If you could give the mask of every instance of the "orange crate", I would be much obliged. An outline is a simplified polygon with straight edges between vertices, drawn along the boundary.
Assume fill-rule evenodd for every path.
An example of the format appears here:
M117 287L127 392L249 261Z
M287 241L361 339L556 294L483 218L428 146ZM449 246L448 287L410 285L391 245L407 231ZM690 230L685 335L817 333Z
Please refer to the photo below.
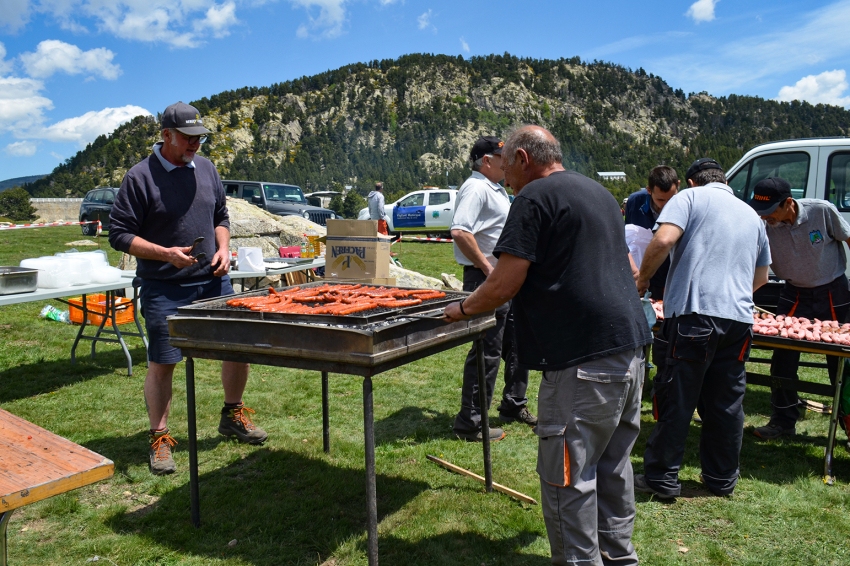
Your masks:
M111 318L108 317L106 296L103 294L92 294L86 296L86 308L89 312L87 318L88 323L99 326L103 320L105 314L107 316L107 325L111 325ZM116 297L114 301L116 323L119 325L129 323L134 321L134 307L131 299L120 297ZM69 307L69 313L71 322L77 324L82 324L83 320L82 297L68 299Z

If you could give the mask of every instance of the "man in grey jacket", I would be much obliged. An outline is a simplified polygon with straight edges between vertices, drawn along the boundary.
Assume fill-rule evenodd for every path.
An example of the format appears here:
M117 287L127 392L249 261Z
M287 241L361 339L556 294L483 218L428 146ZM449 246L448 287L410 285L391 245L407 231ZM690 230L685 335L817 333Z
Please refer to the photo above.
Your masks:
M383 186L382 182L376 182L375 186L375 190L371 191L367 197L370 219L378 221L378 232L388 236L388 226L386 220L385 205L385 201L383 193Z

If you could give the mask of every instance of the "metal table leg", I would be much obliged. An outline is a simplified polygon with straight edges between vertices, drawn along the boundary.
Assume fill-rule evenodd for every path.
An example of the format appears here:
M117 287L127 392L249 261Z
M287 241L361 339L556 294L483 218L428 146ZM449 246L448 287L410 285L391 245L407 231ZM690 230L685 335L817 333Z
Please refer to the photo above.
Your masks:
M843 377L845 366L847 362L847 358L841 358L836 374L835 383L835 390L829 424L827 445L825 449L824 470L824 483L828 485L833 485L834 481L834 477L832 474L833 451L836 437L842 389Z
M475 341L476 346L476 361L478 377L479 397L479 403L481 415L481 424L485 479L485 491L489 493L493 491L493 486L489 430L489 415L488 417L489 406L487 403L486 377L484 368L483 339L479 339Z
M322 380L322 406L323 428L323 449L325 453L330 453L329 427L329 401L328 399L329 393L328 372L321 372Z
M195 390L194 367L194 361L192 357L186 357L186 383L187 415L189 442L190 499L191 501L191 517L192 523L196 528L200 527L200 514L197 439L196 409Z
M364 426L367 509L367 550L369 566L378 566L378 561L377 502L376 497L375 444L374 437L373 394L371 377L365 377L363 385Z
M75 352L79 342L84 334L84 330L88 322L87 309L87 295L83 293L81 297L82 305L81 303L82 311L82 321L79 328L71 349L71 365L75 364Z
M7 528L9 520L14 510L0 513L0 566L7 566Z

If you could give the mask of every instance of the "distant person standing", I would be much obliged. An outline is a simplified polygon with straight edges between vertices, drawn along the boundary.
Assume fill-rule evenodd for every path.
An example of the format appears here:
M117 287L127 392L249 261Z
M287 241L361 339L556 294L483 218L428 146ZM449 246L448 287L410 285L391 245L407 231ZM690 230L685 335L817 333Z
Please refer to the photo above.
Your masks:
M504 143L498 137L480 137L473 146L469 157L472 167L472 174L459 189L451 229L455 259L463 268L463 291L472 292L482 284L492 272L497 262L492 252L498 241L510 210L510 201L504 188L499 184L505 176L501 168L501 154ZM538 419L527 410L528 369L519 369L510 301L496 308L496 326L487 331L482 341L487 392L487 406L482 410L488 410L493 396L501 359L505 360L504 380L505 384L499 409L500 419L504 422L520 421L535 427ZM469 351L464 365L461 408L455 419L453 430L459 438L472 441L482 441L480 397L478 387L477 356L477 341ZM504 437L504 430L492 427L489 432L491 440L498 440Z
M369 193L367 197L370 219L378 221L378 232L388 236L388 225L386 220L387 216L385 212L385 199L383 193L383 186L382 182L376 182L374 190Z
M774 274L785 282L780 293L776 314L781 315L845 322L850 306L850 292L845 274L846 264L845 242L850 243L850 227L833 204L823 199L792 199L790 184L784 179L777 177L760 180L755 186L750 205L766 223ZM772 388L771 393L772 414L768 423L753 430L756 436L766 440L794 434L796 422L800 417L799 398L795 390ZM770 375L797 380L800 352L776 348L773 352ZM827 356L828 373L833 384L839 365L839 357Z
M140 299L149 340L148 357L149 365L144 384L144 397L150 424L149 469L155 475L171 474L177 469L170 448L177 443L170 435L167 420L171 406L173 374L176 364L182 360L182 351L170 344L166 317L177 313L178 308L197 300L233 294L228 272L230 267L230 224L223 185L214 165L196 153L210 131L205 127L197 109L179 101L164 110L161 120L162 141L154 144L151 154L128 171L123 180L110 215L109 243L113 248L138 258L136 274L142 281ZM224 400L218 431L223 435L236 437L243 442L260 445L268 435L252 423L249 415L255 411L244 406L242 398L249 375L249 364L224 361L221 370Z
M626 201L624 208L625 223L635 225L650 230L654 229L659 215L668 201L678 193L680 182L676 171L670 166L657 166L651 170L645 188L631 194ZM653 299L658 300L663 300L665 283L670 266L669 256L650 280L649 290Z

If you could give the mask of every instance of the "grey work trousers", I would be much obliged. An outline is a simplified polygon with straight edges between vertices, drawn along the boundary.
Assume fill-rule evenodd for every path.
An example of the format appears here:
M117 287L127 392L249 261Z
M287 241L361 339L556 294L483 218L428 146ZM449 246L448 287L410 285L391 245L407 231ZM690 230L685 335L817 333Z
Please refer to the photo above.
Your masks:
M539 438L537 471L540 476L543 513L554 565L634 565L639 561L631 541L635 516L633 473L629 457L640 430L640 400L645 368L643 348L637 348L561 370L543 372L538 401L539 423L535 430Z

